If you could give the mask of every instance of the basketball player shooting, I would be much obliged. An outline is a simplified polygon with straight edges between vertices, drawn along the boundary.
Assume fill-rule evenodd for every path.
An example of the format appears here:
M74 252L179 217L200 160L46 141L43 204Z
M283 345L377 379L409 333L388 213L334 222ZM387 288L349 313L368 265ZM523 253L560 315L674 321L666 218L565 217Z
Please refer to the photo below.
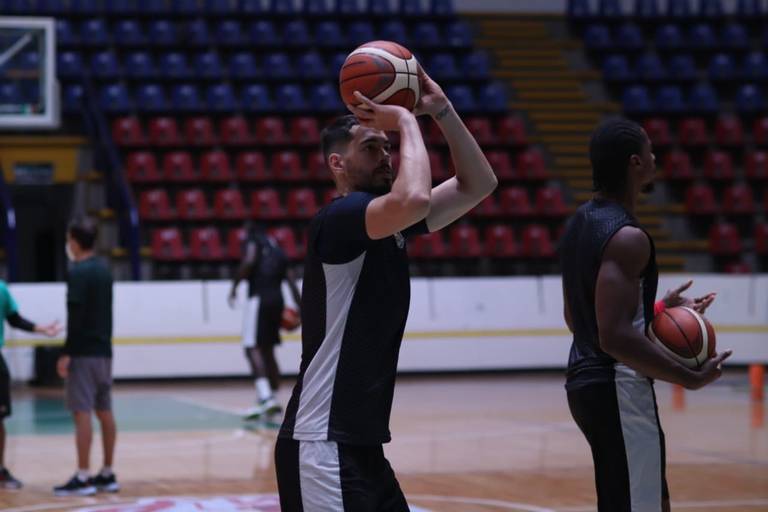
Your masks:
M635 213L640 193L652 189L655 172L655 160L649 138L640 126L628 120L613 119L595 129L590 144L590 156L593 170L594 198L580 207L568 222L561 244L565 320L573 336L568 366L566 388L571 413L590 445L593 458L599 512L649 512L669 510L669 496L665 473L665 437L660 425L652 379L660 379L692 389L700 388L721 377L721 363L732 354L726 351L709 359L697 370L690 369L671 357L648 339L646 332L656 312L666 307L689 306L701 313L714 301L714 293L693 300L680 295L693 283L689 282L667 293L663 301L654 304L658 280L654 245L650 235L639 226Z
M495 189L497 180L485 156L439 86L422 71L418 72L423 94L413 113L401 106L377 104L356 92L357 106L347 105L354 115L339 118L326 127L322 135L322 151L341 197L319 211L310 225L302 295L303 349L300 373L276 445L276 469L282 512L317 511L409 511L408 506L381 445L390 441L389 423L399 351L409 309L410 289L406 240L413 235L439 230L461 217ZM432 189L429 162L416 115L429 115L438 123L450 147L456 175ZM386 130L400 132L400 167L395 177Z

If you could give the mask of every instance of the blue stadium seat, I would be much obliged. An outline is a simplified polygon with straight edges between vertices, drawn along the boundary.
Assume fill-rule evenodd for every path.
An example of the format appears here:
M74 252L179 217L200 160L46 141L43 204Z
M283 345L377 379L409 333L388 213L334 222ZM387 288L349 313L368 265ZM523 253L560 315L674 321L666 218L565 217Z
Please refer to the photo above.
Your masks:
M427 69L429 70L431 76L437 80L448 79L454 79L463 75L464 69L460 72L453 54L449 53L437 53L432 56L428 63Z
M723 6L721 0L699 0L699 4L698 15L704 18L715 19L723 17L724 13Z
M294 3L293 0L270 0L270 11L272 14L283 15L291 15L295 13Z
M466 22L460 21L456 21L447 25L444 30L443 39L445 41L451 46L455 48L468 48L472 46L474 37L471 27Z
M741 74L744 79L750 81L763 81L768 80L768 58L765 53L757 51L751 52L744 58Z
M614 39L617 46L623 50L634 51L643 49L645 46L645 38L641 30L637 25L631 23L627 23L620 26L616 32Z
M188 62L185 54L176 52L161 54L159 62L159 70L162 75L169 78L191 78L194 74Z
M655 35L655 43L658 50L678 50L683 47L685 43L682 33L677 25L671 24L667 24L658 28Z
M173 11L177 14L188 15L192 15L200 13L200 5L198 0L172 0L171 7Z
M463 73L470 79L487 79L490 75L491 63L487 52L481 50L477 50L467 54L461 61L461 68Z
M394 14L391 8L389 0L367 0L367 13L374 16L383 17L389 17Z
M56 39L57 45L63 46L77 44L78 38L73 27L68 20L58 19L56 21Z
M223 83L225 84L215 84L208 87L206 95L207 108L214 111L221 112L230 112L236 110L238 107L234 92L229 84Z
M687 106L681 89L677 86L669 85L665 85L658 89L655 99L655 107L660 112L668 114L676 114L684 112Z
M738 0L735 12L738 18L753 19L762 16L764 12L761 4L761 0Z
M432 16L452 16L455 12L453 0L431 0L429 9Z
M733 60L729 54L719 53L714 55L710 61L708 68L708 75L710 80L714 82L726 82L734 80L737 74Z
M116 78L120 76L121 72L120 66L116 54L110 51L102 51L94 54L91 59L90 66L90 70L92 75L99 78Z
M689 20L692 16L692 12L689 0L668 0L667 7L667 17L674 18L680 20Z
M298 57L296 68L300 76L307 79L323 79L329 76L328 70L325 62L320 54L313 51L311 51L300 55Z
M98 46L105 46L109 41L109 37L106 24L104 20L100 18L85 20L80 27L80 41L84 44Z
M199 77L206 78L221 78L224 74L224 68L222 63L218 54L212 51L207 51L196 55L195 54L194 63L195 74Z
M337 14L345 16L357 16L361 13L358 0L335 0L334 5L334 10Z
M54 15L59 15L65 13L68 9L68 7L64 0L38 0L37 5L37 11L39 14ZM13 6L9 6L2 10L9 13L14 12ZM16 4L17 8L28 2L16 1L11 3Z
M280 44L281 40L275 27L271 21L261 20L253 23L250 27L249 35L251 43L252 43L258 46L276 46Z
M24 70L35 70L39 69L40 61L39 53L36 51L28 51L22 53L13 60L16 62L16 68Z
M282 79L293 79L296 75L291 62L287 54L283 53L271 53L264 56L262 68L264 75L271 78Z
M659 8L657 0L635 0L634 9L634 16L643 21L654 21L660 18Z
M761 44L763 48L768 48L768 26L764 28L761 38Z
M229 60L229 75L234 78L257 78L261 73L254 55L250 52L239 52L232 55Z
M269 111L274 108L268 89L264 84L248 84L241 92L240 104L245 111L252 112L260 112Z
M23 102L22 90L16 82L6 82L4 83L0 83L0 104L18 104Z
M222 16L237 13L237 3L230 0L205 0L204 7L205 12L209 14Z
M686 81L684 82L694 81L699 77L694 59L689 55L683 54L672 57L668 62L667 69L669 78L674 81Z
M105 7L107 13L114 15L130 15L136 13L136 2L132 0L111 0L106 3Z
M239 9L243 14L247 14L251 15L256 14L260 14L264 12L261 0L239 0Z
M480 109L489 112L505 112L508 108L508 102L507 93L505 87L500 83L493 82L486 85L481 88L477 97L477 104Z
M130 111L133 107L133 102L126 88L123 84L118 83L105 86L101 90L99 97L99 104L102 110L111 113L122 113Z
M347 55L346 53L340 53L342 52L334 54L331 58L329 67L329 71L331 74L331 76L338 76L343 65L346 59Z
M223 45L239 45L244 43L246 39L239 21L233 20L221 20L216 27L216 42Z
M84 91L82 86L78 84L68 84L63 87L62 102L62 107L65 112L69 112L78 110L82 107L84 96Z
M636 63L636 68L639 79L648 82L660 82L668 79L668 74L666 68L656 53L651 54L645 54L639 57Z
M197 111L202 109L203 105L200 99L198 88L191 84L180 84L173 87L172 94L172 105L175 110L182 111Z
M575 21L580 21L590 19L592 16L589 0L568 0L567 7L567 14L569 18Z
M326 0L304 0L303 11L304 14L310 16L322 16L328 14L328 8Z
M613 47L613 43L610 32L605 25L591 25L586 27L584 34L584 41L585 47L589 50L606 50Z
M598 15L603 18L610 19L615 19L623 17L623 11L619 0L599 0L598 5Z
M275 105L278 110L289 112L294 112L307 109L307 105L302 88L296 84L283 84L278 86L275 92Z
M125 19L127 20L118 20L113 31L113 37L116 44L127 46L145 44L146 38L141 26L136 20Z
M624 82L632 80L636 77L635 76L629 65L627 58L623 55L610 55L604 59L602 69L604 79L609 82Z
M313 42L306 22L300 19L296 19L288 22L284 25L283 30L284 43L289 46L302 47L311 46Z
M186 41L191 44L205 47L211 45L213 41L213 39L210 33L208 25L203 19L195 19L186 24Z
M152 20L149 25L148 30L148 39L153 44L162 46L175 44L177 40L177 26L167 20Z
M735 99L735 107L736 111L742 114L753 114L763 112L766 107L765 100L761 91L760 88L753 84L744 84L737 92Z
M154 0L138 0L138 5L136 9L137 12L147 15L167 15L172 13L170 2Z
M622 100L623 110L629 114L647 114L652 112L654 107L648 89L644 86L640 85L636 85L626 88L622 95Z
M716 92L710 85L703 83L695 84L691 90L688 101L688 107L693 113L708 114L714 114L718 112L719 108L719 100Z
M714 48L717 44L717 39L711 26L707 24L696 24L691 29L689 33L688 43L689 47L698 50L709 50Z
M97 15L101 13L103 9L102 3L98 0L70 0L70 10L73 12L84 15Z
M420 16L424 14L421 4L421 0L399 0L398 3L399 14L402 16Z
M720 45L732 50L746 50L750 45L750 39L747 30L743 25L735 23L731 23L723 27L720 38Z
M136 95L136 105L138 110L145 112L162 112L168 110L168 102L162 87L156 84L144 84L139 86Z
M447 87L446 94L451 101L455 109L460 112L473 112L478 110L474 94L471 88L466 85L454 85Z
M411 35L412 37L412 45L423 47L434 47L441 46L442 42L438 28L436 23L432 22L425 22L418 22L414 27Z
M345 35L344 35L340 26L336 21L323 21L316 24L314 37L317 45L321 47L343 47L348 45Z
M310 106L318 111L327 112L339 112L344 110L344 106L341 101L336 84L329 84L325 83L312 86L309 92Z
M408 40L408 33L404 24L397 20L391 20L383 23L379 29L379 39L397 42L403 44L407 44Z
M58 52L57 65L57 72L59 76L64 78L73 77L78 77L82 75L84 70L84 67L81 54L76 52L68 51Z
M148 78L156 75L157 71L154 60L151 54L143 51L129 53L124 59L123 70L126 76L132 78Z
M375 33L372 23L365 21L354 21L347 26L347 35L350 45L357 46L366 42L371 41L376 39Z

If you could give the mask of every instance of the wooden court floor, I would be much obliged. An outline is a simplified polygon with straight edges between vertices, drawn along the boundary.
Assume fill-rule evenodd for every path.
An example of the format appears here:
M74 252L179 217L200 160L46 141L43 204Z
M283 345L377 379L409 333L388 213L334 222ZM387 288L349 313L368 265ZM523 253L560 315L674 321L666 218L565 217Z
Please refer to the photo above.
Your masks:
M8 423L7 464L26 485L22 491L0 491L0 508L6 512L64 510L152 512L178 510L245 510L276 511L272 453L276 426L268 423L244 424L237 414L252 401L253 385L244 381L159 384L117 384L114 397L120 430L115 468L124 490L117 495L88 498L54 498L50 488L69 479L75 468L72 428L58 390L17 389L14 394L14 415ZM393 442L385 449L414 511L475 512L496 511L575 512L596 510L591 465L587 446L568 413L561 375L506 374L399 378L392 418ZM656 384L663 426L668 440L668 473L674 510L711 512L768 511L768 431L763 408L749 402L746 372L732 371L711 388L686 393L684 408L675 403L670 385ZM101 466L99 436L94 439L93 469ZM287 381L280 395L285 404L292 384Z

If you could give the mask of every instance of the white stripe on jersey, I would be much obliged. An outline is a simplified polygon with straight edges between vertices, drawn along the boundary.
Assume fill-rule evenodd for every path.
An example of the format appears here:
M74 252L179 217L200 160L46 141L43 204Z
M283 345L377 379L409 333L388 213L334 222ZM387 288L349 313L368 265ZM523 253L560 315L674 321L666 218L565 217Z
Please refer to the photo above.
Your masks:
M260 303L260 297L256 295L247 300L244 310L242 337L241 339L243 347L251 348L256 346L256 335L259 317Z
M307 512L317 511L332 512L344 512L341 481L338 445L334 442L312 441L299 441L299 475L302 507Z

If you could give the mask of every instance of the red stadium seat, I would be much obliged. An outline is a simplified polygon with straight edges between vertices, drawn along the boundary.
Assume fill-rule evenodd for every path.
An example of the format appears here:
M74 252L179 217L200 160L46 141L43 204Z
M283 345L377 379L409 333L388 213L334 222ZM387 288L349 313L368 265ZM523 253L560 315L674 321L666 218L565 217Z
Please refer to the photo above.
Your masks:
M714 180L733 180L735 175L732 160L730 154L722 151L712 151L707 154L704 163L704 176L709 179Z
M727 214L738 215L753 215L756 211L754 199L752 191L750 187L744 184L735 184L725 189L723 199L723 212Z
M504 151L487 151L485 154L488 161L499 181L508 181L517 179L518 177L513 168L510 157L508 152Z
M214 198L214 208L215 214L218 219L233 220L242 220L248 217L248 211L245 206L241 192L236 189L226 189L216 191Z
M552 258L555 254L555 249L551 239L549 230L545 227L540 225L533 224L525 227L522 233L522 256L530 258Z
M204 192L200 189L186 189L178 192L176 198L178 217L184 220L207 220L212 217L212 213L209 208L207 202Z
M304 219L311 218L317 212L318 208L316 197L314 190L309 188L300 188L289 191L287 197L287 212L290 217Z
M685 202L686 210L689 215L711 215L718 212L718 207L713 188L709 184L703 183L699 183L688 186L685 195Z
M325 182L332 180L331 172L327 169L324 154L320 151L314 151L307 156L307 169L309 178L315 181Z
M757 254L764 255L768 254L768 223L763 222L756 225L754 230L755 246L755 250Z
M429 122L424 136L424 140L430 145L445 145L446 143L445 139L439 126L436 122Z
M496 258L513 258L518 255L517 246L513 230L508 226L500 225L487 226L485 234L486 253L489 257Z
M759 118L754 121L753 130L753 135L755 144L761 146L768 146L768 116L766 117Z
M251 196L252 213L255 218L271 220L276 219L282 219L286 217L286 213L281 203L281 200L276 190L269 188L254 191Z
M745 162L746 176L751 180L768 180L768 152L762 151L756 151L746 155Z
M222 246L219 233L215 227L193 228L190 233L190 255L191 259L201 261L219 261L225 259L225 253Z
M228 259L235 260L241 259L242 255L242 246L245 240L245 230L242 228L235 228L229 230L227 234L227 242L226 255Z
M536 210L537 214L541 215L557 217L567 215L568 209L563 198L562 191L556 187L544 187L538 189L536 192Z
M503 144L513 146L528 146L528 137L525 125L522 119L516 116L509 116L499 120L497 127L498 141Z
M449 173L443 164L443 159L441 153L433 150L429 150L428 153L430 164L430 168L431 172L432 180L436 182L441 182L445 180L449 177Z
M186 250L184 246L179 228L166 228L164 229L156 229L152 232L151 245L153 259L160 261L181 261L186 259Z
M141 145L146 143L146 141L140 121L136 116L124 117L115 119L112 126L112 133L113 139L117 145L124 146L128 146Z
M731 262L725 265L724 268L725 273L730 274L750 274L752 271L752 269L748 263L741 261L737 261L735 262Z
M320 132L316 118L310 117L299 117L292 120L290 126L290 139L293 144L304 145L311 145L315 146L320 143Z
M273 177L272 173L267 171L263 154L255 151L250 151L239 153L236 158L236 171L238 179L245 182L258 182L269 181Z
M686 147L696 147L708 145L710 141L705 121L700 118L687 118L680 121L678 129L680 144Z
M324 191L322 195L322 201L323 199L322 206L326 205L332 202L336 198L340 197L338 192L336 188L329 188Z
M500 208L495 195L489 195L478 204L470 213L474 216L487 218L492 217L497 217L500 213Z
M643 121L643 126L654 147L660 148L667 147L672 144L672 139L669 124L667 120L662 118L650 118Z
M163 158L163 174L165 179L170 181L185 182L196 182L198 178L193 166L191 157L189 153L184 151L178 151L165 154Z
M265 117L256 121L256 133L255 137L258 144L284 144L287 140L283 119L278 117Z
M526 189L521 187L509 187L499 191L500 203L500 214L512 217L524 217L532 215L534 211L530 203L528 193Z
M732 224L721 222L712 226L709 233L709 252L716 255L736 255L741 253L742 249L742 243L736 227Z
M292 260L303 259L305 255L305 250L303 246L297 242L294 231L289 227L284 226L269 230L269 235L272 236L283 250L288 258Z
M543 156L538 150L529 149L518 155L517 162L518 173L522 179L535 180L544 180L549 179L549 175L547 171Z
M145 220L153 220L164 221L176 219L176 215L171 207L169 198L165 189L154 189L141 192L139 200L139 213L141 218Z
M730 116L725 116L717 119L715 130L715 138L716 142L719 146L732 147L742 146L744 143L744 133L741 121L738 117Z
M303 168L299 154L295 151L281 151L274 154L271 160L271 167L276 179L283 181L304 181L308 179L308 174Z
M159 117L150 119L148 126L149 138L149 142L156 146L177 146L183 144L175 118L167 117Z
M687 181L691 180L695 177L689 154L683 151L675 150L676 151L671 151L664 157L663 169L664 177L669 180L676 180Z
M453 227L450 233L450 252L453 257L464 258L480 258L483 254L483 248L480 242L479 235L476 227L471 225L460 225Z
M450 255L441 231L437 231L426 234L409 239L409 252L414 258L423 259L437 259L449 257Z
M235 116L222 119L220 125L220 136L223 144L232 145L250 145L253 141L248 124L245 118L240 116Z
M496 138L494 135L490 120L484 117L470 117L465 120L466 126L479 145L491 145L496 143Z
M134 152L129 154L128 153L126 166L127 168L127 176L129 180L134 183L153 183L162 181L162 177L158 169L156 159L154 153L148 152Z
M202 146L209 146L217 144L217 138L214 132L213 124L210 118L205 116L189 117L184 124L184 132L187 143L191 145Z
M202 155L200 160L201 176L203 180L211 182L224 182L231 181L234 177L230 165L228 154L222 151L211 151Z

